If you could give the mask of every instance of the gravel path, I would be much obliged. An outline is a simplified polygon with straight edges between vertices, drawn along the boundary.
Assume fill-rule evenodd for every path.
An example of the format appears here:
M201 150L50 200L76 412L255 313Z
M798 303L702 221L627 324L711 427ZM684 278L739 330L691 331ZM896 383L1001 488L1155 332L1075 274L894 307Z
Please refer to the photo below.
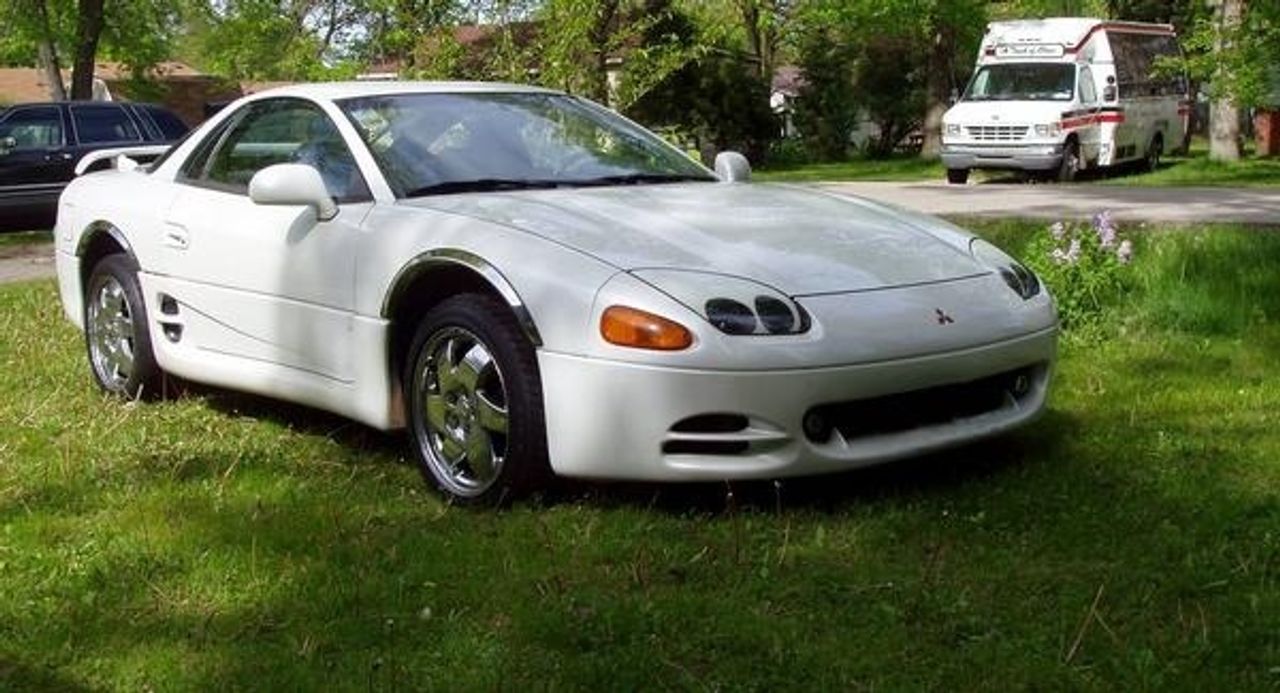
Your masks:
M54 261L54 248L52 243L42 242L41 243L14 245L0 245L0 283L7 283L53 277L55 272Z
M1037 219L1085 219L1102 210L1109 210L1117 220L1161 222L1181 224L1213 222L1280 225L1280 188L1222 188L1108 186L1092 184L1011 184L949 185L942 182L849 182L818 184L824 188L843 194L861 196L932 214L954 216L1015 217Z

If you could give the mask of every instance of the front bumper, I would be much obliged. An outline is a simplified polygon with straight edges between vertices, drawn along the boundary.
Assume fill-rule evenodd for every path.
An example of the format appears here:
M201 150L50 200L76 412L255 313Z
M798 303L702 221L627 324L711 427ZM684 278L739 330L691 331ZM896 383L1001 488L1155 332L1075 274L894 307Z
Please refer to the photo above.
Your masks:
M540 351L538 357L543 381L549 451L553 469L561 476L660 481L699 481L782 477L837 472L940 449L1006 431L1030 421L1043 410L1056 351L1057 327L1013 339L957 351L898 360L816 369L753 371L718 371L666 368ZM847 436L836 433L817 441L805 432L805 415L819 407L969 382L1023 368L1029 375L1026 392L989 411L896 431ZM732 431L724 422L745 421L747 425Z
M1033 145L997 144L944 144L941 157L945 167L949 169L1006 169L1029 170L1052 170L1060 165L1062 157L1062 146L1056 145L1037 144Z

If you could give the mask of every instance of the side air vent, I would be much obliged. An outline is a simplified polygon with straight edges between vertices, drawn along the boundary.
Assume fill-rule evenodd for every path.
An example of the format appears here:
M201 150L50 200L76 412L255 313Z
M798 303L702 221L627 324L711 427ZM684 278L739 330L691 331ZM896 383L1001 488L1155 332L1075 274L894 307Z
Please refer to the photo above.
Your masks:
M742 414L726 413L708 413L682 419L670 428L662 444L662 453L668 455L733 456L761 452L785 443L791 440L782 429L767 423L751 419Z

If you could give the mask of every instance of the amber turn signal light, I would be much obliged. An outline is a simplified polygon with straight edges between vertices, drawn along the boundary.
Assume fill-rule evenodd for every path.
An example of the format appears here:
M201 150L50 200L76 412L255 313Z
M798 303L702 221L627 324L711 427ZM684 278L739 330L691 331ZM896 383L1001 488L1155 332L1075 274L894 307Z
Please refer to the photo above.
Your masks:
M671 320L638 309L615 305L605 310L601 319L600 331L606 342L620 346L656 350L681 350L689 347L693 341L692 335L687 328Z

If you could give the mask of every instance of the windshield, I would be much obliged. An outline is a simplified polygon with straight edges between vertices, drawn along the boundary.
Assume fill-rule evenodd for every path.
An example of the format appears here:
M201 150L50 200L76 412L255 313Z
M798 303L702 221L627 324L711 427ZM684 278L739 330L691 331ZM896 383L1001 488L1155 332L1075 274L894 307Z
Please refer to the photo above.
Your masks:
M1075 65L1058 63L1017 63L988 65L980 68L971 81L963 100L971 101L1036 101L1040 100L1055 101L1071 101L1074 94L1076 78Z
M662 142L654 135L597 106L569 96L538 93L435 93L383 95L343 100L339 104L360 133L397 197L476 191L715 180L704 168Z

